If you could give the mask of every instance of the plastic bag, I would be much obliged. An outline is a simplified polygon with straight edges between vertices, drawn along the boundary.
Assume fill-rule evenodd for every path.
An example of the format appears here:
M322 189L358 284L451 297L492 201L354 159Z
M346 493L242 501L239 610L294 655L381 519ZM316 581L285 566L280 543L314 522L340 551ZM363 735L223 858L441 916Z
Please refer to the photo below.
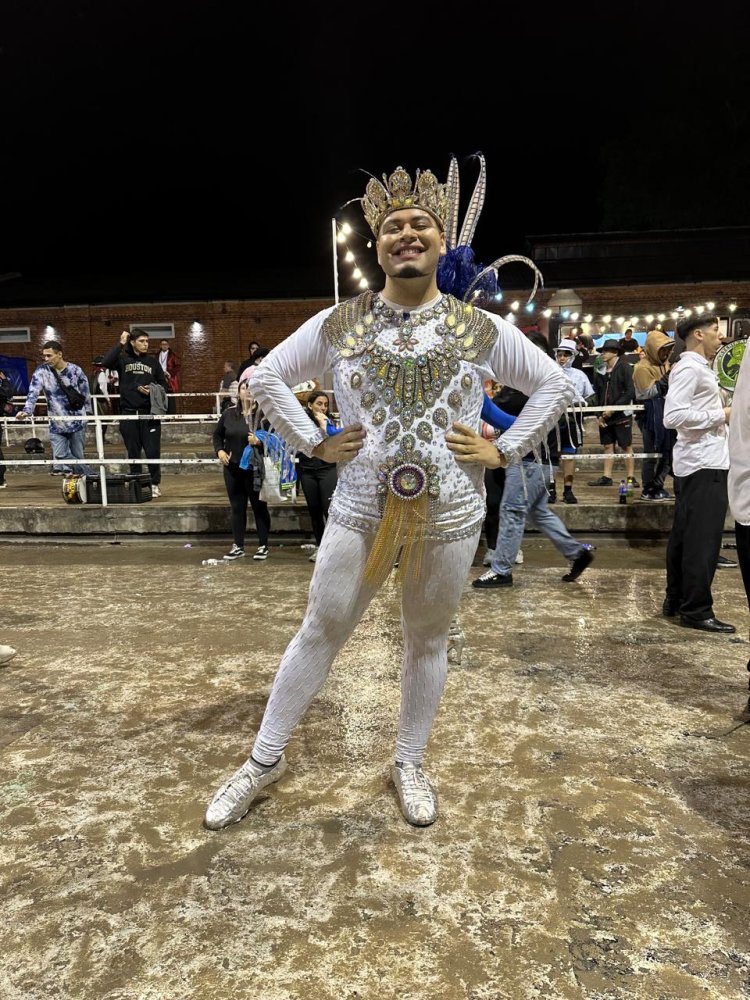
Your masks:
M266 454L263 459L264 475L259 495L260 499L267 503L276 504L296 501L296 483L282 483L282 464L280 459L275 460Z

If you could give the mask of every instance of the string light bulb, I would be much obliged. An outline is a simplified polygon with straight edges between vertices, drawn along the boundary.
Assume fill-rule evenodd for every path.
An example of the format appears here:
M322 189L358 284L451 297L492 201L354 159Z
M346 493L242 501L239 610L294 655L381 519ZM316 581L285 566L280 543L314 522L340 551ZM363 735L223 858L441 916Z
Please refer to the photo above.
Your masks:
M737 308L737 303L733 302L729 304L728 308L731 313L735 312Z
M706 303L706 308L709 312L713 312L715 308L715 303L711 301Z

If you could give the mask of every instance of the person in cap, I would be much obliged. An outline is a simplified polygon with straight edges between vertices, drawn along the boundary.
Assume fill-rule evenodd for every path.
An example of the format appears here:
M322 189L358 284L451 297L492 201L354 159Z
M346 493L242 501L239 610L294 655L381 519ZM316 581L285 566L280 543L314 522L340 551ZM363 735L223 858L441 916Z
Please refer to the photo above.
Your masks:
M430 171L418 172L414 180L401 166L388 177L370 179L361 205L376 240L378 262L385 274L384 288L320 311L274 349L250 375L250 386L259 406L292 449L338 464L338 484L314 569L305 619L283 656L250 758L219 788L203 820L209 829L220 829L243 818L259 790L278 780L286 770L285 747L326 678L333 660L392 569L400 550L404 652L401 674L401 707L392 776L405 820L414 825L427 826L437 818L437 794L421 765L448 670L448 632L476 551L485 511L483 470L517 461L554 426L573 395L572 386L552 361L541 353L512 324L439 291L435 272L446 245L447 192ZM522 414L496 443L477 433L486 378L518 387L530 397ZM333 437L305 415L290 387L330 370L343 429Z
M683 626L719 634L735 633L736 628L715 618L711 586L721 548L724 523L728 504L727 481L730 461L727 438L730 409L722 404L718 382L710 365L722 345L717 316L691 316L677 323L676 336L685 346L679 360L671 370L664 408L664 426L678 432L673 452L675 512L666 555L667 578L663 614L669 618L678 616Z
M631 366L622 356L620 342L611 338L604 341L599 350L604 362L602 368L594 373L594 385L597 406L606 408L598 417L600 442L606 455L602 475L587 485L603 487L613 486L612 473L616 445L624 452L627 481L632 486L639 486L634 476L634 460L632 450L632 416L623 411L623 404L630 404L635 400Z
M576 505L578 501L573 492L575 461L573 457L583 442L583 420L579 414L570 415L566 413L559 423L561 464L564 485L563 502ZM595 397L595 391L587 376L581 369L573 366L578 353L578 346L575 340L564 338L559 343L555 353L556 359L563 372L573 385L575 391L574 406L584 406Z

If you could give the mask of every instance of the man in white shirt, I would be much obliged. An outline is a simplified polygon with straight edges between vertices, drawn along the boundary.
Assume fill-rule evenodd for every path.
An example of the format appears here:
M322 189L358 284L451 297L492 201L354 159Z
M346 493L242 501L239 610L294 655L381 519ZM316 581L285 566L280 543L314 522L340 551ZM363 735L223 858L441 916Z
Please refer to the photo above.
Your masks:
M721 344L717 316L695 316L677 323L676 338L685 342L685 349L671 371L664 410L664 426L678 431L673 453L673 467L676 499L674 521L667 549L667 582L663 613L665 617L680 616L681 625L712 633L735 633L735 626L720 621L714 616L711 586L720 551L727 508L727 476L729 461L726 426L729 421L729 408L722 405L718 383L711 364Z

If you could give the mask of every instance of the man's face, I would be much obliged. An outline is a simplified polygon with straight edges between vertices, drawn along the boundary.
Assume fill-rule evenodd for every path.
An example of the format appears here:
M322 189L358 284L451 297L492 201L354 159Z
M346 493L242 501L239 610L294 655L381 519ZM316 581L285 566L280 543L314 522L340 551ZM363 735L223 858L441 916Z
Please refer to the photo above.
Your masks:
M699 328L697 332L701 333L705 357L709 361L713 360L717 353L722 343L722 337L720 333L718 323L714 323L709 326Z
M169 350L169 345L167 341L163 339L160 343L160 351L164 352L165 351Z
M389 214L382 224L377 241L378 262L387 276L395 278L417 278L430 275L436 270L440 255L445 253L445 237L434 218L426 211L419 209L404 209Z
M62 353L51 348L46 348L42 350L42 356L45 363L55 366L62 357Z
M147 353L149 345L149 339L147 335L142 335L130 341L131 342L137 354L143 354Z
M609 363L613 359L617 357L618 353L619 352L608 349L604 349L601 351L601 355L605 361L605 362Z

